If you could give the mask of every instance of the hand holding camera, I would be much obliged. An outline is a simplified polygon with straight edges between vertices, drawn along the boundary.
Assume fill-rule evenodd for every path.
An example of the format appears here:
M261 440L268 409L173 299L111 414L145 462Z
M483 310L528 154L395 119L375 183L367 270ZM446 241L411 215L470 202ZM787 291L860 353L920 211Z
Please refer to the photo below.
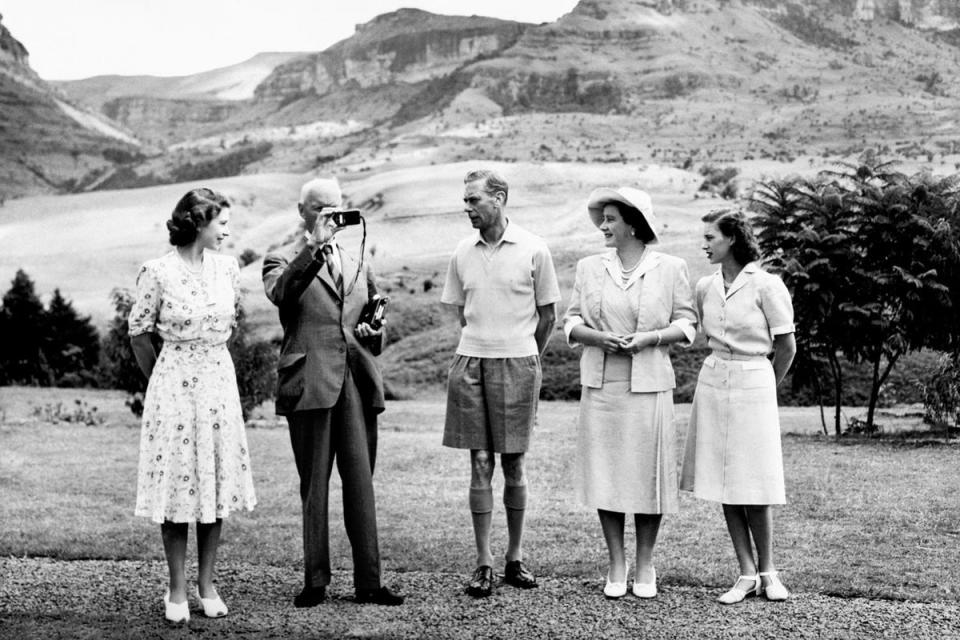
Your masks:
M349 209L326 213L322 213L317 218L311 233L311 239L315 245L322 245L330 241L339 230L347 226L356 225L360 224L361 220L361 213L359 209Z

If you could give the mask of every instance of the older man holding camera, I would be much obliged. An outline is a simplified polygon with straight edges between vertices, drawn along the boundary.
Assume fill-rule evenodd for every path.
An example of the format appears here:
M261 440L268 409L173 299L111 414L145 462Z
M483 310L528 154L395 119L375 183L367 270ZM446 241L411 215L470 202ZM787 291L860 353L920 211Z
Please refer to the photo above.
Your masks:
M342 480L345 524L353 553L356 602L398 606L404 599L382 585L373 482L377 437L377 416L385 409L381 370L375 358L382 345L382 330L361 319L377 294L372 269L360 259L359 265L337 245L334 235L346 225L359 223L358 211L343 212L340 186L334 178L317 178L303 185L298 206L306 231L294 250L293 257L271 252L264 259L262 276L267 297L278 307L283 334L279 363L276 413L286 416L299 477L303 514L305 586L293 603L298 607L311 607L323 602L331 577L328 530L328 483L335 459Z

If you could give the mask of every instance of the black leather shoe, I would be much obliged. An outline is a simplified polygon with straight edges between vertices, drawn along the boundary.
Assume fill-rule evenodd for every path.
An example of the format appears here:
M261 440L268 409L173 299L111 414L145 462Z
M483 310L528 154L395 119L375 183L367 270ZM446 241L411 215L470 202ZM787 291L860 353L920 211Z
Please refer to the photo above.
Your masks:
M324 586L319 587L305 587L294 599L294 606L298 608L304 608L316 606L323 602L326 598L326 591Z
M393 593L388 587L381 587L378 589L361 589L356 591L355 597L355 601L360 604L374 604L386 606L397 606L403 604L404 597Z
M476 568L472 578L466 589L467 594L476 598L487 597L492 594L494 586L494 575L492 567L484 565Z
M535 577L526 567L521 560L507 562L505 567L504 578L504 582L518 588L525 589L536 588L538 584Z

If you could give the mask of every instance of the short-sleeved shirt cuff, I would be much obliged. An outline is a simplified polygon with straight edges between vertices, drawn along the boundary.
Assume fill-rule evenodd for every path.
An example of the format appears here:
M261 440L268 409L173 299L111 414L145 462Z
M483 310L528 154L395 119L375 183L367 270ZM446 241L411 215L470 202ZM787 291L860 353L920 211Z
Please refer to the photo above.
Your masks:
M581 316L571 316L564 321L563 330L565 334L568 345L572 347L579 346L579 342L571 339L571 331L577 326L585 324L585 322Z
M558 294L558 296L552 296L545 300L535 300L535 306L540 307L560 302L561 298Z
M795 332L795 326L794 322L789 324L783 325L776 327L770 328L770 335L773 336L788 334Z
M692 345L695 340L697 333L695 326L688 318L679 318L670 323L670 326L679 328L683 333L686 339L685 344L681 345L687 347Z

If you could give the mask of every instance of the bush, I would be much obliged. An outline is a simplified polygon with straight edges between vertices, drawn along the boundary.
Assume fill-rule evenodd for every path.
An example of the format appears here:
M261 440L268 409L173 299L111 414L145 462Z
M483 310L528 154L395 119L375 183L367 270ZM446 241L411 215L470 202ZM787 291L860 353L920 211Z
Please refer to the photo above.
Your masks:
M61 401L55 404L48 404L41 407L35 407L32 414L45 422L54 423L64 422L94 426L103 424L104 418L98 411L97 406L91 406L84 400L76 399L73 406L65 406Z
M261 256L258 252L251 248L245 248L238 258L239 265L242 268L258 260Z
M919 383L922 390L925 413L924 420L930 424L943 429L949 434L951 427L955 428L960 427L960 355L942 355L935 369L923 380Z
M253 409L265 401L272 398L276 387L279 346L263 340L251 340L249 327L242 307L238 314L238 321L229 348L234 363L244 420L248 418Z

